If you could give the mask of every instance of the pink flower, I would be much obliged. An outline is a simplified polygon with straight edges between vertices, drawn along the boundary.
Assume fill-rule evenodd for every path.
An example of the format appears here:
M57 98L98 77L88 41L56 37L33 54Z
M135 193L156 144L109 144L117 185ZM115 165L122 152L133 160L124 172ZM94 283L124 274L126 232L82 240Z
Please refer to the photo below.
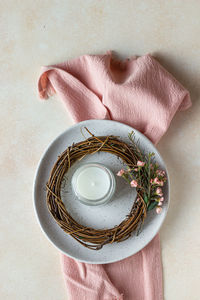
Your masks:
M163 196L162 189L161 188L157 188L156 190L156 194L162 197Z
M161 202L165 201L164 200L164 197L162 197L158 200Z
M120 176L121 176L125 173L124 169L120 169L122 170L118 171L119 172L115 175Z
M162 206L163 203L160 201L159 200L158 206Z
M161 188L157 188L156 191L157 195L158 194L162 192L162 189Z
M138 185L136 180L132 180L130 183L131 187L137 187L137 185Z
M154 180L155 185L156 184L159 184L160 182L157 176Z
M156 171L157 175L164 177L163 176L165 175L165 171L163 170L158 170Z
M153 183L153 179L151 179L150 181L151 185Z
M162 207L157 207L156 209L156 213L159 214L162 212Z
M153 182L154 183L160 186L163 186L164 184L164 182L163 181L159 181L158 177L156 177Z
M145 164L145 162L139 161L137 161L137 166L139 166L143 167Z
M139 168L134 168L134 172L135 170L137 173L138 169Z

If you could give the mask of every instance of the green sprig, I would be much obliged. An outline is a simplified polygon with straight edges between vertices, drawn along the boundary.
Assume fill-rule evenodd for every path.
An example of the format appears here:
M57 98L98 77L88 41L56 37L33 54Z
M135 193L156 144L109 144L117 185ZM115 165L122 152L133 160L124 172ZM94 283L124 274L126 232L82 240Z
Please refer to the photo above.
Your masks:
M137 191L142 197L147 207L147 211L154 209L158 204L160 196L156 194L156 189L162 185L152 182L156 177L161 181L166 182L165 176L157 175L157 170L159 169L159 165L155 161L155 153L151 152L146 154L141 151L138 145L140 141L136 141L134 132L133 131L127 135L131 141L131 145L136 155L137 161L140 160L146 164L143 166L138 166L134 168L127 167L127 171L121 176L130 184L131 180L136 180L138 185L136 189ZM134 169L137 168L137 171Z

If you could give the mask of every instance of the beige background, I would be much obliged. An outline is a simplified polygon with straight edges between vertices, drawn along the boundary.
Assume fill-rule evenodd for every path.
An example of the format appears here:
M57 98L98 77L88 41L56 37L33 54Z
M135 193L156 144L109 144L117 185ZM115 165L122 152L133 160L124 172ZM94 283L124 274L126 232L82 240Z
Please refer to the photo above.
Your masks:
M60 268L59 253L47 240L40 230L33 212L32 199L32 184L37 163L43 151L52 140L73 123L56 97L46 102L39 101L37 94L37 80L41 65L52 64L84 54L104 53L107 49L115 50L122 59L134 54L141 55L149 52L155 55L159 60L191 93L193 107L187 111L177 114L168 132L160 143L158 147L168 166L171 178L171 206L165 223L161 231L161 236L164 271L165 300L199 300L200 266L200 219L199 189L200 175L200 117L200 1L142 1L120 0L104 1L74 0L52 1L0 0L0 74L1 98L0 115L1 140L0 155L1 172L0 189L1 193L0 244L0 299L9 300L63 300L67 298Z

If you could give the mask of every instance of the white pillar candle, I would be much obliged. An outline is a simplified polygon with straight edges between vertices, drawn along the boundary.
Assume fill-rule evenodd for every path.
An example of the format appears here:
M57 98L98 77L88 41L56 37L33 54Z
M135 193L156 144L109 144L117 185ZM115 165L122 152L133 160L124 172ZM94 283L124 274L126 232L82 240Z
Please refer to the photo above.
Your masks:
M97 205L102 204L109 201L113 194L115 189L115 179L113 174L108 168L101 164L95 163L88 163L78 168L75 172L72 178L72 185L75 193L81 202L88 205Z

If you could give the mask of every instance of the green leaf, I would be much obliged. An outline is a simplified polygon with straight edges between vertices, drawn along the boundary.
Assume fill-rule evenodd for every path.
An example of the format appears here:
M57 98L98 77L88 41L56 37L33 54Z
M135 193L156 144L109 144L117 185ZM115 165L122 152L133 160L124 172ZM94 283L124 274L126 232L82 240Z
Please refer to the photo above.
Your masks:
M147 209L148 211L153 209L157 206L158 202L156 201L154 201L150 203Z
M146 194L145 193L144 199L144 201L147 205L148 201L148 198Z

